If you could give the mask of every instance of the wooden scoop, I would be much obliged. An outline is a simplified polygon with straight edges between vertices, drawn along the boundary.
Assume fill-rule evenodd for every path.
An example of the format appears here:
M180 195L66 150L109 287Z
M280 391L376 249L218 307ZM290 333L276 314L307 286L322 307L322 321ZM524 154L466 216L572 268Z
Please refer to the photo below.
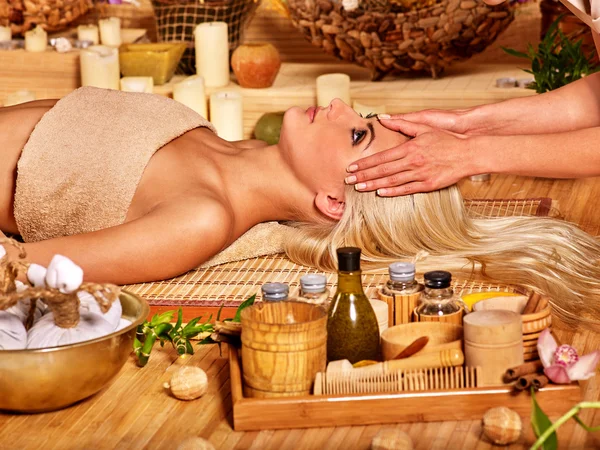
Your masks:
M415 354L421 350L426 346L429 341L429 336L422 336L415 340L401 351L394 359L397 360L407 358Z

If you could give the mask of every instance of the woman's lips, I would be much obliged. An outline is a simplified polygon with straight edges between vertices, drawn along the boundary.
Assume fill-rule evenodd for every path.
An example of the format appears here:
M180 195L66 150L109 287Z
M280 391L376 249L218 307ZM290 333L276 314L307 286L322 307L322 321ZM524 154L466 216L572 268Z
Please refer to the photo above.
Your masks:
M311 107L310 107L306 110L306 114L307 114L311 123L313 122L317 112L317 108L313 106Z

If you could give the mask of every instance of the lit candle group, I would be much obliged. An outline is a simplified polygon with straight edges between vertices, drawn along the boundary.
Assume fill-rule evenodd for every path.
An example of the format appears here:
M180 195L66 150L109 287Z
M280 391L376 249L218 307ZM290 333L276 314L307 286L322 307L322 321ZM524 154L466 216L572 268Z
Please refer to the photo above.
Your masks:
M197 25L194 31L196 63L197 74L203 77L207 87L219 87L227 85L230 79L229 72L229 51L227 23L223 22L208 22Z
M77 29L78 41L91 41L95 45L99 45L99 31L96 25L90 24L92 25L79 25Z
M99 30L100 38L102 45L113 47L118 47L122 44L121 35L121 19L116 17L110 17L108 18L99 20Z

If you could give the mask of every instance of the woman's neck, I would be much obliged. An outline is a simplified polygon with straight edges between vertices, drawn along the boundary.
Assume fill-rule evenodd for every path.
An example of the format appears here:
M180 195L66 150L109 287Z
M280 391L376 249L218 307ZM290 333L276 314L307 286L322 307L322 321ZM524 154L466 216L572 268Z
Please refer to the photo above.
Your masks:
M315 220L320 214L314 205L314 193L297 178L290 166L286 161L277 145L258 147L254 146L248 147L246 140L236 144L228 144L234 151L218 152L213 156L221 172L223 189L235 217L235 222L243 228L252 226L258 223L276 220Z

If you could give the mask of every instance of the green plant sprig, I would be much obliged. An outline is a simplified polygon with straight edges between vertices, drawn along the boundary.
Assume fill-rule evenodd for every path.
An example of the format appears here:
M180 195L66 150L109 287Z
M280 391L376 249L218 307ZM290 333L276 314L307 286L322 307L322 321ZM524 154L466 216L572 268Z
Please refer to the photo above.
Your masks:
M137 329L133 345L134 352L137 358L138 365L143 368L148 362L152 350L157 340L163 348L166 343L170 343L180 356L187 354L194 355L194 349L191 340L201 334L209 333L197 345L212 344L220 344L220 342L213 339L211 335L215 330L211 314L205 322L201 322L202 316L193 319L183 327L183 310L178 308L176 324L172 324L176 311L167 311L153 316L150 321L144 321ZM225 321L241 322L241 313L243 309L254 304L257 295L253 295L239 306L233 319L225 319ZM216 321L220 319L223 306L222 304L217 314Z
M531 421L533 429L537 439L530 450L536 450L540 448L544 450L555 450L559 447L556 433L557 429L565 423L571 418L577 422L582 428L589 432L595 432L600 431L600 427L589 427L581 420L578 414L582 409L590 409L588 408L600 409L600 402L580 402L553 423L552 423L548 417L541 409L537 402L532 388L532 410Z
M534 76L534 82L529 87L539 93L553 90L561 87L597 71L600 67L592 62L592 55L586 55L582 48L582 39L574 42L559 29L559 23L563 16L559 16L551 25L536 50L530 43L527 47L527 53L508 48L502 47L505 52L515 57L526 58L531 61L531 69L522 69Z

